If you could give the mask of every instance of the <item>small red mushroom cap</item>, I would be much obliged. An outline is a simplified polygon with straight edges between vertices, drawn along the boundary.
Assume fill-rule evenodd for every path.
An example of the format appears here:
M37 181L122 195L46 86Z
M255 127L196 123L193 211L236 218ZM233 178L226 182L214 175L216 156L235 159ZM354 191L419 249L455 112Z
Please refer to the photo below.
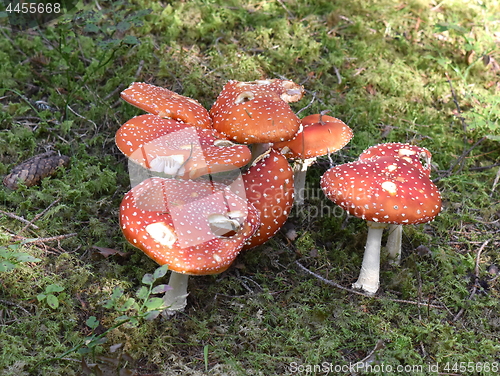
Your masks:
M399 157L419 168L429 178L431 171L431 160L432 156L429 150L423 147L418 146L405 143L385 143L372 146L366 149L358 158L360 160L386 156Z
M321 180L321 187L328 198L354 216L370 221L395 224L415 224L428 222L434 219L439 213L441 209L441 197L436 185L418 168L400 157L380 157L376 159L365 159L333 167L324 174Z
M264 243L273 236L283 225L286 221L293 205L294 187L293 172L285 157L274 150L270 150L268 153L258 158L246 172L242 175L245 186L246 196L247 200L259 211L261 224L259 228L253 236L248 240L243 249L249 249Z
M120 208L120 224L125 237L130 243L144 252L151 258L161 265L168 264L170 269L180 273L196 275L217 274L227 269L240 251L245 241L255 232L259 225L258 211L243 198L237 195L224 185L206 180L196 181L159 178L150 178L137 185L124 196Z
M232 80L226 84L210 111L214 128L228 138L236 142L246 144L276 142L288 140L294 137L300 126L300 121L288 104L289 101L302 98L303 89L298 85L290 81L276 80L270 80L250 82L241 82Z
M277 143L274 143L273 148L280 151L288 158L295 158L306 159L320 156L335 152L343 148L351 139L353 135L352 129L340 120L336 118L325 115L315 114L304 117L302 120L303 130L297 134L295 138L291 140Z
M117 146L130 160L150 170L187 179L194 179L205 174L223 172L245 166L251 159L250 149L245 145L238 145L224 139L214 129L203 129L169 119L162 118L155 115L148 114L135 117L120 127L115 136Z
M155 115L180 121L195 126L206 129L211 127L212 122L208 111L197 101L164 88L149 84L138 82L134 82L126 89L121 93L121 97L129 103L145 111Z

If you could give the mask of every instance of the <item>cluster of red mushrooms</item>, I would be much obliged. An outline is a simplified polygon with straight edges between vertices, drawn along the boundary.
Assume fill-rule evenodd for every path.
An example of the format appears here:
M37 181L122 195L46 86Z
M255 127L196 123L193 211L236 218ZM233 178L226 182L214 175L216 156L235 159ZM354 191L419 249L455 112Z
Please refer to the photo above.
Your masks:
M172 272L169 283L172 288L165 296L165 304L171 311L182 310L186 304L188 276L216 274L225 271L241 251L261 245L276 234L286 221L294 203L302 203L306 170L316 157L338 151L352 139L352 130L340 120L324 114L309 115L300 120L288 104L303 98L304 88L289 80L271 79L250 82L228 81L209 112L197 101L164 88L145 83L134 82L120 94L124 100L148 113L133 118L121 126L116 134L116 145L128 157L133 187L124 197L120 206L120 225L125 238L159 264L168 266ZM321 187L329 198L352 214L369 221L370 232L361 274L354 286L371 293L377 291L381 230L373 230L386 223L397 224L421 223L432 220L440 210L440 194L430 180L430 154L426 149L406 144L384 144L368 149L354 162L331 168L322 178ZM396 257L401 251L400 230L393 229L390 236L390 253ZM430 197L432 204L426 202Z

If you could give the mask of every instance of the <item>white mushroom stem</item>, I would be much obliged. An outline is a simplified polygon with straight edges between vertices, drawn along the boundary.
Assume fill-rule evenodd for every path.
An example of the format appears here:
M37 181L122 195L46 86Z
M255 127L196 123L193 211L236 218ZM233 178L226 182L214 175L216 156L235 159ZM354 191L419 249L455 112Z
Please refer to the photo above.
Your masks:
M295 161L293 166L294 176L294 182L295 202L294 204L298 206L303 204L305 199L305 187L307 171L310 166L316 161L316 157L307 159Z
M399 265L401 261L402 232L403 225L391 224L389 227L389 235L387 241L387 245L386 243L388 254L389 252L390 263L394 265Z
M183 311L187 304L187 298L188 294L187 291L189 276L188 274L184 274L173 271L171 273L168 285L173 289L167 291L163 298L164 300L164 304L167 308L166 313L172 314L178 311Z
M380 255L381 243L383 231L388 224L368 221L368 233L366 245L360 273L358 280L353 284L353 288L360 289L373 296L377 291L379 287L380 261Z

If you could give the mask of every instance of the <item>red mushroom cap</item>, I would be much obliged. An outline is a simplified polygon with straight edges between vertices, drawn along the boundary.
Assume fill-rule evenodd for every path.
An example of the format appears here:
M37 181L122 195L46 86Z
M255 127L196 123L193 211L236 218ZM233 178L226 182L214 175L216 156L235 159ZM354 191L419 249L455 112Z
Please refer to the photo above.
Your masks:
M260 212L260 219L261 223L259 228L253 236L248 240L243 249L249 249L264 243L269 239L280 229L287 219L293 205L294 186L293 179L293 172L285 157L280 154L277 151L271 150L256 160L249 169L242 175L245 186L246 196L247 200Z
M217 274L227 269L240 251L245 241L255 232L259 225L258 211L243 198L233 193L229 187L206 180L196 181L159 178L151 178L142 182L127 193L123 199L120 208L120 224L125 237L130 243L144 252L151 258L161 265L167 264L171 270L181 273L196 275Z
M229 81L224 87L210 111L214 128L228 138L236 142L247 144L285 141L293 138L299 129L300 121L290 107L287 102L302 96L303 89L298 85L290 81L276 80L248 82ZM286 85L290 88L285 89Z
M221 172L236 169L245 165L251 160L251 152L247 146L234 144L224 139L214 129L203 129L154 115L147 114L135 117L120 127L115 136L117 146L130 160L150 170L187 179L194 179L205 174Z
M273 148L280 151L288 158L295 158L306 159L324 155L340 150L350 141L353 135L352 129L340 120L336 118L325 115L315 114L304 117L302 120L303 130L297 134L295 138L291 140L277 143L274 143Z
M380 157L376 159L360 160L331 168L323 176L321 180L321 187L329 199L353 215L369 221L396 224L415 224L429 222L437 216L441 209L441 197L437 188L422 171L400 157Z
M431 171L431 158L432 156L429 150L425 148L405 143L385 143L372 146L366 149L358 158L359 160L387 156L399 157L419 168L429 178Z
M143 110L152 114L180 121L195 126L206 129L211 127L212 122L208 112L198 101L176 93L167 89L146 83L134 82L126 89L121 93L121 97L129 103Z

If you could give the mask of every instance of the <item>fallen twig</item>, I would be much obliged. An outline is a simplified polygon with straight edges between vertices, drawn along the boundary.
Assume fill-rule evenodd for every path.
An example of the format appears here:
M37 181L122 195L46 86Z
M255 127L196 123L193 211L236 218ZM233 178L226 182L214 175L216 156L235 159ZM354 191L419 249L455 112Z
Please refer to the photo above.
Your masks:
M386 299L393 302L409 304L413 305L422 306L430 308L445 309L445 306L434 305L429 303L425 303L406 300L399 299L395 299L382 296L371 296L356 290L345 287L333 281L327 279L313 272L307 268L297 261L295 261L296 265L300 267L304 271L310 274L324 283L353 294L355 294L370 298L381 299Z
M433 180L433 182L438 182L441 178L450 176L452 172L457 165L462 163L465 159L472 151L475 148L480 144L486 140L486 136L477 141L468 149L464 150L464 151L460 157L458 157L448 170L444 171L443 175ZM462 165L461 168L463 167Z
M0 298L0 303L7 305L16 307L23 311L24 312L29 315L31 315L31 313L21 306L15 303L1 299Z
M452 82L447 72L445 74L450 87L451 94L458 113L460 115L462 114L462 111L458 102L458 97L457 99L456 93L452 84ZM465 120L466 119L461 116L457 116L461 121L464 134L467 130L467 122L466 124ZM466 141L466 138L465 139L464 141Z
M60 198L59 198L54 201L46 208L40 213L35 216L32 220L28 222L28 224L19 231L16 235L17 236L18 236L25 231L28 227L33 226L34 226L33 223L37 221L39 219L44 215L45 215L50 208L60 201ZM37 229L39 228L35 226Z
M42 243L50 241L56 241L65 239L76 236L78 234L76 233L72 233L68 234L56 236L43 238L26 238L16 235L15 234L14 238L20 238L24 244L33 243Z
M316 94L314 91L312 94L312 98L310 102L304 107L298 111L296 113L297 116L303 111L310 107L316 99Z
M477 291L477 288L479 280L479 263L481 254L484 249L489 242L491 240L486 240L477 251L475 267L474 274L474 282L471 293L470 294L468 298L468 300L472 300ZM458 320L463 314L465 311L465 307L464 307L460 309L460 311L453 317L452 321L454 322Z
M27 226L32 227L35 229L39 229L39 227L33 224L32 221L29 221L25 219L22 217L18 216L15 214L1 210L0 209L0 214L6 215L7 216L13 219L15 219L21 222L26 224Z
M493 184L490 195L491 198L493 194L500 179L500 167L497 171Z
M377 351L385 347L384 342L382 339L379 339L373 349L361 360L355 363L358 364L363 364L367 363L370 359L375 353Z

